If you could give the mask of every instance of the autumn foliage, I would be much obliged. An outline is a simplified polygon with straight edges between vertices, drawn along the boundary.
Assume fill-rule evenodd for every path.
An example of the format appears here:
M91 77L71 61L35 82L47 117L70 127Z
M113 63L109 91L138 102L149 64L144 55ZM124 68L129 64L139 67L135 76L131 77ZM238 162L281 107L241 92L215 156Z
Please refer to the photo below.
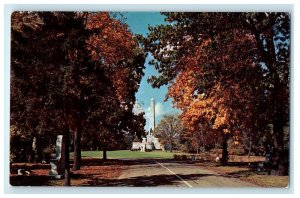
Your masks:
M149 28L150 32L146 38L140 37L145 49L150 52L153 58L149 63L159 71L159 76L152 76L149 80L153 87L158 87L168 84L169 90L166 98L173 98L174 106L182 110L180 117L187 130L185 135L193 142L197 136L198 142L203 142L208 139L223 137L223 156L227 154L227 140L230 136L236 144L240 143L242 138L246 136L252 141L259 141L259 137L270 137L267 132L269 124L273 125L273 141L274 167L281 174L287 169L286 160L284 156L283 128L288 125L288 111L283 109L288 109L289 91L289 55L290 51L289 40L290 22L289 13L163 13L166 17L167 24Z
M102 149L106 151L111 145L116 143L116 139L122 139L125 133L133 133L132 124L127 120L134 119L141 123L136 130L142 130L144 122L132 112L135 101L135 94L138 90L140 81L143 75L144 62L145 58L144 53L139 47L134 35L129 31L128 26L107 12L14 12L11 17L12 33L11 42L12 50L11 63L11 124L15 130L21 131L15 134L24 133L30 142L36 136L40 158L35 160L40 161L43 156L43 149L54 143L56 134L64 134L67 143L69 136L73 139L74 155L74 169L80 169L80 157L82 133L92 141L97 141ZM13 149L15 142L11 141ZM18 151L11 150L19 155ZM32 155L31 159L36 158Z

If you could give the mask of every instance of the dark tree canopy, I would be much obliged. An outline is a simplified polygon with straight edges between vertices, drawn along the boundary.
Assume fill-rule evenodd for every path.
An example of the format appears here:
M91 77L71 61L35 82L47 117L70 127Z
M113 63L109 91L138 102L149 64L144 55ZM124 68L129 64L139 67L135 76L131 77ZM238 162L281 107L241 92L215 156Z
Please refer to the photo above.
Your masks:
M125 133L133 133L131 123L128 118L136 119L143 126L144 120L133 114L132 110L135 102L135 94L138 89L143 74L145 56L143 51L139 47L134 35L129 31L127 25L116 19L106 12L91 13L87 12L13 12L11 23L11 44L12 48L11 59L11 125L14 131L19 131L30 138L37 137L53 137L46 145L51 144L57 134L63 134L69 137L70 131L74 140L74 169L80 169L81 132L88 133L96 132L97 135L90 138L97 138L106 149L118 139L122 138ZM14 140L11 146L14 147Z

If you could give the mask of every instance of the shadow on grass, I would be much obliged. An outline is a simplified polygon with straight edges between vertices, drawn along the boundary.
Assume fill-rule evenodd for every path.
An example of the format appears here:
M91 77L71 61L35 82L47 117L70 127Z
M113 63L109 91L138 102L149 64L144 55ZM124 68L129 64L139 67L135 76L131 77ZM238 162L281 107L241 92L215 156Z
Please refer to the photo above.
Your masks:
M219 167L222 166L226 166L231 167L235 166L242 167L253 167L253 168L258 166L259 162L229 162L225 165L220 164L222 163L215 163L215 166Z
M243 177L241 178L247 177L252 175L256 175L258 174L254 171L256 170L240 170L242 171L237 171L230 173L226 174L225 177L227 176L231 178L233 177L234 178L239 178Z
M268 170L258 171L254 169L250 169L252 170L245 170L237 171L230 173L227 174L227 176L237 178L242 178L251 176L256 175L269 175L269 171Z

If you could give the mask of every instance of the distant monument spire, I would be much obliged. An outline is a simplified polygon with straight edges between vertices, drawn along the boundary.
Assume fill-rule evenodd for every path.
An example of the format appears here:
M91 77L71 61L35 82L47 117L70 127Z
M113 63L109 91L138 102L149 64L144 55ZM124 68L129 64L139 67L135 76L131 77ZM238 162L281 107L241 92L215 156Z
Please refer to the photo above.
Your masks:
M159 149L164 150L164 146L160 144L160 143L157 137L156 139L154 132L155 128L155 101L153 97L152 97L150 101L150 128L148 134L145 138L143 138L142 142L133 142L132 145L132 150L139 150L143 152L151 150L155 150Z
M151 128L153 132L155 128L155 101L153 97L152 96L150 103L150 130Z

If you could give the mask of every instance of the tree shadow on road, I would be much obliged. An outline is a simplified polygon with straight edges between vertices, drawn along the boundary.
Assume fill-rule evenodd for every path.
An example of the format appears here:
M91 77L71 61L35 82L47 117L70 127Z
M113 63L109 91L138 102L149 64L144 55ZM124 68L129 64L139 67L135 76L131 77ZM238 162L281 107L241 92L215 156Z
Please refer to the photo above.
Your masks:
M121 179L95 179L88 181L84 184L82 185L87 186L115 186L134 187L144 187L165 186L169 186L184 185L181 179L174 175L159 174L161 175L143 176L133 177ZM180 177L186 180L199 180L197 179L204 177L213 176L215 175L209 174L193 174L181 175L179 174Z

